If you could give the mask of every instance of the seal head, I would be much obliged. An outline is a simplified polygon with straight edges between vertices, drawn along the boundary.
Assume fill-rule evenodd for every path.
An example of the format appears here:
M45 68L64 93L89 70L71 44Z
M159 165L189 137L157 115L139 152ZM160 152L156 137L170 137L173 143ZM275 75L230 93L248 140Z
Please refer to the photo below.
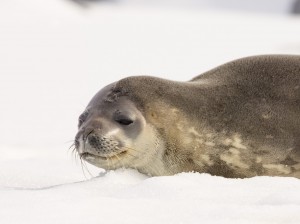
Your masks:
M144 167L148 166L149 161L155 162L157 160L155 149L158 150L158 144L159 140L155 131L146 121L142 113L129 98L126 91L116 88L116 84L114 83L102 89L95 95L79 118L78 128L79 130L75 138L75 146L81 158L96 166L106 169L116 169L121 167L125 167L138 169L143 173Z

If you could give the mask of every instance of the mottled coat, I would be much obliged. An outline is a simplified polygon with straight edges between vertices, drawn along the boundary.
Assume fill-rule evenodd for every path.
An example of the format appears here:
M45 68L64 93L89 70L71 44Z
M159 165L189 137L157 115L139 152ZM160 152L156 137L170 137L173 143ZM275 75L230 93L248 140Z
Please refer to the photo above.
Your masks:
M163 140L165 149L162 159L165 164L165 171L161 173L168 175L184 171L198 171L228 177L250 177L258 175L294 176L300 178L300 56L275 55L271 56L259 56L245 58L230 62L198 76L187 82L179 82L144 76L130 77L121 80L116 83L112 95L116 98L124 96L129 97L143 114L145 118L159 133L159 138Z

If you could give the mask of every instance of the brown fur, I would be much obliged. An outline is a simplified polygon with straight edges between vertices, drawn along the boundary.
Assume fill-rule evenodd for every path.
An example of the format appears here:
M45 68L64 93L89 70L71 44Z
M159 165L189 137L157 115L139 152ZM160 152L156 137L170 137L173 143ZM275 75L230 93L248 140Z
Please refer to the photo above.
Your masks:
M166 167L170 167L169 174L185 171L198 171L228 177L249 177L259 175L293 176L300 178L300 56L272 55L274 56L260 56L244 58L225 64L203 74L187 82L179 82L144 76L126 78L116 83L113 92L117 93L119 97L127 95L143 113L147 121L156 128L166 145L164 156Z

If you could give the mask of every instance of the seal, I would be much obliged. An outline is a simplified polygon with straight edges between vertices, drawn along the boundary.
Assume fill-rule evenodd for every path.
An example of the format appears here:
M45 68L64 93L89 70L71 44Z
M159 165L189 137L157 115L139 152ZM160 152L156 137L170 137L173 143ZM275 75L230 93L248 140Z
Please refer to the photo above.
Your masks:
M94 96L79 119L78 132L75 138L75 147L81 158L94 165L106 169L116 169L121 167L137 169L139 172L153 176L166 175L192 171L231 178L242 178L258 176L286 176L300 178L300 56L286 55L266 55L243 58L225 64L215 68L186 82L173 81L149 76L135 76L122 79L105 87Z

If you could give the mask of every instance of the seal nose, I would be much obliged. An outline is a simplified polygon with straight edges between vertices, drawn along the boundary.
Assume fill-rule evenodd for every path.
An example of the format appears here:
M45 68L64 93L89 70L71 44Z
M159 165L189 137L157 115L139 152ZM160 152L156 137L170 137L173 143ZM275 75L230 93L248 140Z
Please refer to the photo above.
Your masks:
M82 140L85 141L88 139L89 135L90 135L94 132L94 128L84 128L82 131Z
M81 140L82 142L83 140L83 144L88 138L90 134L91 135L94 131L94 129L92 128L81 128L80 132L79 130L75 137L75 147L78 148L79 148Z
M80 137L81 137L83 133L84 132L80 131L76 134L75 139L75 148L78 149L79 149L80 145Z

